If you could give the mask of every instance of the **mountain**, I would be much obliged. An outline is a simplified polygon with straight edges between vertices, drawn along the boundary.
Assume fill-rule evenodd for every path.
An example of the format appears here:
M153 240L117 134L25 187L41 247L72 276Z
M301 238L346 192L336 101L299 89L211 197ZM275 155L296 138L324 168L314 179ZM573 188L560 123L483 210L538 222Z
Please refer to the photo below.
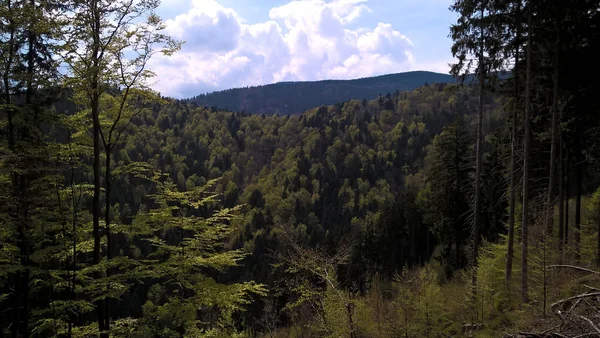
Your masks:
M199 95L188 100L199 105L240 112L271 115L280 114L294 114L301 113L311 108L325 105L329 105L354 99L360 100L365 99L369 100L390 93L409 91L428 83L452 83L456 80L450 75L425 71L414 71L394 74L350 80L329 80L306 82L283 82L260 86L232 89Z

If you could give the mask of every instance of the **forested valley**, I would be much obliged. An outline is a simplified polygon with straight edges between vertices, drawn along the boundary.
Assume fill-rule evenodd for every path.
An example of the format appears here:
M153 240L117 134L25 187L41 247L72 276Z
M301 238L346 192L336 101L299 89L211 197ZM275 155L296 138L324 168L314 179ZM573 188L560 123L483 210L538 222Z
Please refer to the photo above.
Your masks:
M430 83L410 91L395 90L371 100L349 100L291 115L270 115L228 111L162 96L151 88L153 74L147 63L156 53L175 54L183 43L163 34L164 24L155 13L158 1L109 0L5 0L0 7L0 111L0 337L589 337L600 335L600 121L598 96L600 72L594 52L600 45L600 4L596 1L493 0L489 1L456 0L451 8L461 17L450 29L456 63L451 70L458 83Z

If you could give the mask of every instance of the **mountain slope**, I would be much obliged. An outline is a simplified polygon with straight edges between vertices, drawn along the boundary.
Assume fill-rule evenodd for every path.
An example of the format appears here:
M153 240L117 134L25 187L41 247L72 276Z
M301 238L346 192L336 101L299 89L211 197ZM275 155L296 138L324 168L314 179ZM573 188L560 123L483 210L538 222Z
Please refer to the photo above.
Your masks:
M450 75L424 71L414 71L405 73L391 74L374 77L349 80L327 80L311 82L285 82L253 87L232 89L206 94L199 95L188 100L200 105L234 111L269 115L280 114L296 114L317 106L329 105L354 99L373 99L380 95L402 91L413 90L427 83L451 83L456 80Z

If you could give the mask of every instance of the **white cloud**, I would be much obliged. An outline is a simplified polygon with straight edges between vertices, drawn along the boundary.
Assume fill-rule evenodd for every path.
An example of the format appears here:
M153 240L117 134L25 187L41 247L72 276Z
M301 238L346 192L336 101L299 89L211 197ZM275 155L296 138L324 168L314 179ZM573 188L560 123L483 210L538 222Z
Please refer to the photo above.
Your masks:
M368 0L311 0L293 1L270 10L268 21L252 24L244 23L234 9L224 7L213 0L193 0L191 8L187 12L167 21L167 33L178 39L186 41L181 51L169 58L158 56L152 60L150 65L157 75L155 88L163 94L178 97L189 97L202 93L234 87L255 85L283 81L355 78L408 70L414 68L415 62L412 52L412 43L407 37L395 30L390 24L380 23L375 27L350 29L349 24L356 24L363 13L371 11L366 4Z

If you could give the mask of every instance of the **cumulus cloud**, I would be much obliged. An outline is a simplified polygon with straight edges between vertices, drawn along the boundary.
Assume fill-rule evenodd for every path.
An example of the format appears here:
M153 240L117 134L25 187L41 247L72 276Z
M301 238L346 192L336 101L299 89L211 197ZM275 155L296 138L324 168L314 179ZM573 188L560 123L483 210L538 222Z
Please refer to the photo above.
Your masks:
M350 29L351 24L356 24L363 14L371 11L367 5L367 0L307 0L293 1L270 10L268 21L256 23L244 23L234 9L224 7L214 0L193 0L190 10L166 21L168 34L186 42L181 51L168 58L159 56L152 60L150 66L157 75L155 88L163 94L182 98L216 90L285 81L333 79L344 79L369 76L409 70L414 64L411 40L388 23L380 23L375 27Z

